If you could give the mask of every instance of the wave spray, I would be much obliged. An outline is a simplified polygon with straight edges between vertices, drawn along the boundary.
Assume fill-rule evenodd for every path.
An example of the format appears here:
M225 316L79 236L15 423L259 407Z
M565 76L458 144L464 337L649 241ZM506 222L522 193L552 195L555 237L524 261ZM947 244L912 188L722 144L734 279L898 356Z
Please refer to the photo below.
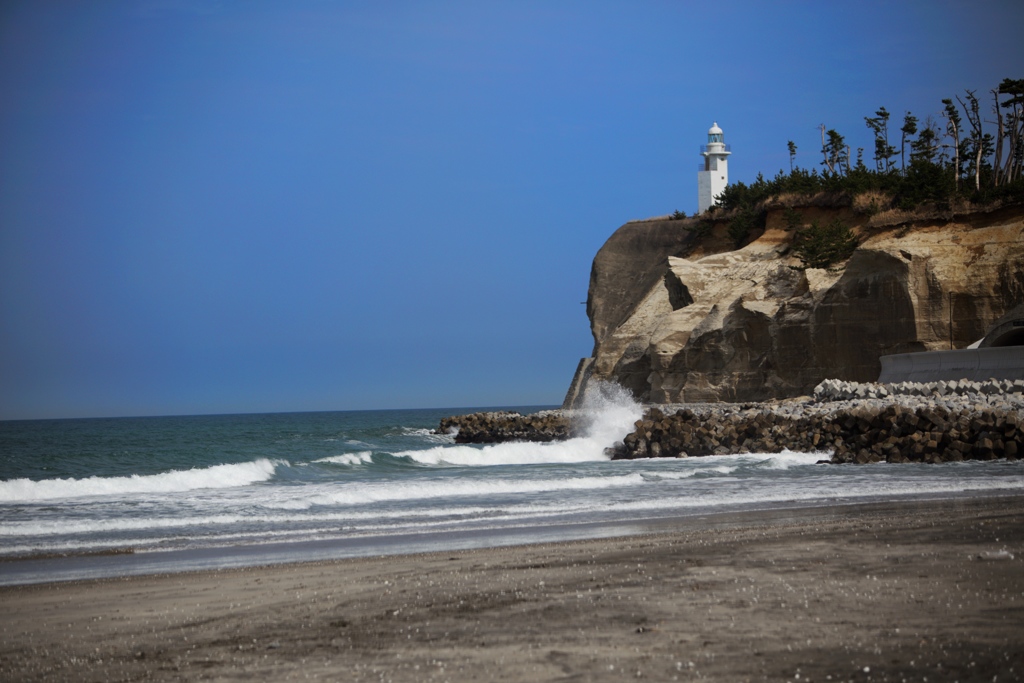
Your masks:
M443 446L427 450L409 451L396 454L422 464L437 465L477 466L555 463L573 463L608 460L605 450L623 438L632 429L634 422L642 416L643 409L625 388L612 383L596 382L589 386L582 408L573 411L571 416L578 436L564 441L545 443L515 442L490 445L482 447L468 446Z

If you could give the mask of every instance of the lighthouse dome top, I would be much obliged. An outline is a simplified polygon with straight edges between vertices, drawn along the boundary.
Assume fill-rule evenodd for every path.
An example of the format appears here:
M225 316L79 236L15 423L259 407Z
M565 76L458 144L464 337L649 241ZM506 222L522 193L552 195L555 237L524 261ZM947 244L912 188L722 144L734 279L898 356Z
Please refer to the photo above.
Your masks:
M708 131L708 135L720 135L723 133L722 128L718 127L717 122L714 122L712 127Z

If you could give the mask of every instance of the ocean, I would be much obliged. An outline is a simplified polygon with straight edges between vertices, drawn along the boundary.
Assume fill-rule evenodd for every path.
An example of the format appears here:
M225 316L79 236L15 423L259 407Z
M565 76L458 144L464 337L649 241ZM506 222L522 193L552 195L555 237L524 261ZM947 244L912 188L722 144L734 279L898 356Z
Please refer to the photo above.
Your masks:
M995 461L927 464L823 465L830 453L758 453L704 458L610 461L603 450L626 435L643 410L627 398L606 396L580 412L584 435L564 442L457 445L452 436L432 432L442 417L475 409L399 410L0 422L0 585L366 555L463 548L636 533L653 521L723 512L971 495L1020 494L1024 489L1024 462ZM530 413L542 407L511 408Z

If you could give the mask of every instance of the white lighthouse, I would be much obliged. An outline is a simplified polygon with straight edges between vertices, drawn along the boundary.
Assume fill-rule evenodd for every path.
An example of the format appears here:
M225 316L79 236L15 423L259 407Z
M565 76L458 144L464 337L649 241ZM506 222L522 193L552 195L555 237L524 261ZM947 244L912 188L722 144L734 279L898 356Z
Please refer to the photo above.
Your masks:
M727 157L732 153L724 143L722 130L715 122L708 132L708 142L706 146L702 146L701 154L704 158L703 168L698 172L698 214L702 213L715 204L715 198L724 191L728 183Z

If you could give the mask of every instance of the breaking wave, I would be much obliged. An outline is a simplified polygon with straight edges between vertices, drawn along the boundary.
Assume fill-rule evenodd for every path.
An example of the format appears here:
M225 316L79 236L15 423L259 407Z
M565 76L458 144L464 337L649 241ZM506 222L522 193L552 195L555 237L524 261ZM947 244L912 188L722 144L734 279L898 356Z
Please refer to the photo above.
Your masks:
M516 442L488 445L481 448L469 446L440 446L423 450L410 450L394 453L395 457L406 458L418 464L467 466L522 465L594 462L608 460L605 450L626 436L643 414L643 408L628 391L615 384L596 382L588 388L583 407L571 415L581 436L563 441L546 443Z
M99 477L32 480L28 479L17 479L0 482L0 503L28 502L94 496L134 494L184 492L196 489L216 489L243 486L269 480L274 474L277 466L282 463L263 458L251 462L219 465L188 470L175 470L153 475L135 475L120 477Z
M314 460L311 462L321 464L333 464L354 466L372 463L372 451L359 451L361 452L350 453L326 457Z

